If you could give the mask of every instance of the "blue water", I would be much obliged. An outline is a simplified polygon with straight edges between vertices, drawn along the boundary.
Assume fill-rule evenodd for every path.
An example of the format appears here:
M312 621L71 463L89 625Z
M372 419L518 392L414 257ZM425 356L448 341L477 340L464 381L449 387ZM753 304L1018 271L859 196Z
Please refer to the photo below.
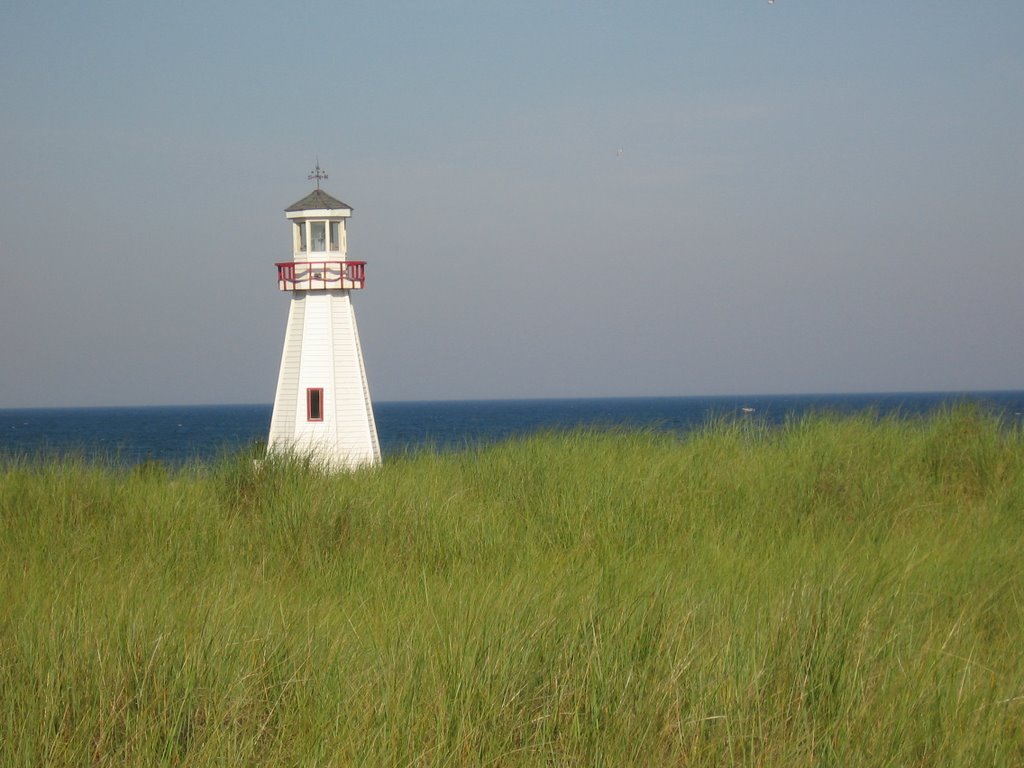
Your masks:
M1024 391L1017 392L705 397L410 402L377 403L374 407L383 454L390 455L429 446L441 449L456 449L547 429L570 429L578 426L649 428L685 433L715 418L755 418L773 425L810 411L897 413L907 415L924 414L953 402L977 402L1019 424L1024 410ZM91 459L114 460L131 464L150 459L173 463L213 459L222 454L242 449L266 438L271 414L271 405L200 406L0 410L0 454L44 457L76 453Z

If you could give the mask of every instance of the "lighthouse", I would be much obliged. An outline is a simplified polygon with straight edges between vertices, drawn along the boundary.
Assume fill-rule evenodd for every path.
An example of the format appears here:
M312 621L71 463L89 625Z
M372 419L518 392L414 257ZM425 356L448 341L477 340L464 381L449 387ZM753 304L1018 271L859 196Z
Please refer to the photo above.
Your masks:
M348 261L346 225L353 209L320 188L320 182L328 177L318 166L308 177L316 180L316 189L284 210L292 231L292 260L276 263L279 289L290 293L291 299L267 448L269 454L292 454L311 458L320 465L330 470L351 469L380 463L380 450L351 294L365 286L365 261Z

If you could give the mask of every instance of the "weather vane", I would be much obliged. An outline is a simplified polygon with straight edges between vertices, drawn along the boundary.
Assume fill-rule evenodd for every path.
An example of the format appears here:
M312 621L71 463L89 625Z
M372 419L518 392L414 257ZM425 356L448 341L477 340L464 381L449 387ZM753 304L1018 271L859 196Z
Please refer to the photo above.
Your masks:
M328 179L328 174L320 168L317 157L315 170L311 171L307 178L311 180L315 179L317 183L317 189L320 189L320 181Z

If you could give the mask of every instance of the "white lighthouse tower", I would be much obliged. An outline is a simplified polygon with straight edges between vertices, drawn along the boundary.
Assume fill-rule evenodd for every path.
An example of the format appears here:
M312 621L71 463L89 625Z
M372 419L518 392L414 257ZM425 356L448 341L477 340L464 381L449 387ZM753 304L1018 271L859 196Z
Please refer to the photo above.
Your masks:
M318 165L308 178L317 180L316 190L286 209L286 217L292 222L293 260L277 263L279 290L291 292L291 302L268 441L268 453L290 453L311 457L328 469L351 469L380 462L380 451L351 294L365 285L365 262L347 260L346 223L353 209L320 189L320 181L328 177Z

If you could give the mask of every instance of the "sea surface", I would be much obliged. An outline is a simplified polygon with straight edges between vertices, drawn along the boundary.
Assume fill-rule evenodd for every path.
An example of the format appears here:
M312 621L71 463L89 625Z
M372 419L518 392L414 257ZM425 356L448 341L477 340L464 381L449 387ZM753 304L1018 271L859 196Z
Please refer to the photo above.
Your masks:
M374 408L382 452L387 456L427 447L442 450L460 449L544 430L565 430L580 427L650 428L684 434L715 419L754 419L774 425L810 412L898 414L913 417L956 403L973 402L995 411L1011 423L1020 423L1024 412L1024 391L959 393L829 394L818 395L447 401L375 403ZM95 460L134 464L150 459L175 464L213 460L222 455L252 447L266 439L272 408L270 404L36 409L0 409L0 455L48 458L72 454Z

